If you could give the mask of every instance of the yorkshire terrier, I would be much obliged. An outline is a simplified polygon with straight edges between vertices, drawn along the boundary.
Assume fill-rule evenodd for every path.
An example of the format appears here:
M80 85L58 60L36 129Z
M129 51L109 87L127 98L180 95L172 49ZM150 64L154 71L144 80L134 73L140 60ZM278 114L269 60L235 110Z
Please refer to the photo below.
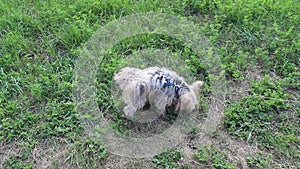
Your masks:
M150 67L145 69L141 69L129 67L125 67L115 74L113 78L122 91L122 95L125 103L126 104L123 110L127 117L132 117L137 111L141 110L148 104L157 108L160 112L165 113L167 106L174 106L175 111L179 111L189 113L193 111L198 104L197 97L199 93L199 90L203 83L202 81L196 81L190 85L188 85L183 77L178 76L176 72L169 70L165 68L154 67Z

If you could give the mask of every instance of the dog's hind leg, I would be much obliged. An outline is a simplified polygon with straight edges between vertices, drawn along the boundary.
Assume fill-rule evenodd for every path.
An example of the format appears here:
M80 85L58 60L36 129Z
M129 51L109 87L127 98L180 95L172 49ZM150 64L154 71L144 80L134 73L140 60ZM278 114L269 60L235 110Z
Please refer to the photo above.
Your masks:
M126 88L123 92L123 93L125 104L127 104L127 106L123 109L126 116L130 116L134 115L135 112L142 109L145 105L147 101L148 89L146 83L139 82L137 83L133 83Z
M147 84L142 82L137 84L135 93L133 97L134 97L135 104L138 110L142 109L145 105L147 101L147 92L148 94L147 89L148 91L147 86Z

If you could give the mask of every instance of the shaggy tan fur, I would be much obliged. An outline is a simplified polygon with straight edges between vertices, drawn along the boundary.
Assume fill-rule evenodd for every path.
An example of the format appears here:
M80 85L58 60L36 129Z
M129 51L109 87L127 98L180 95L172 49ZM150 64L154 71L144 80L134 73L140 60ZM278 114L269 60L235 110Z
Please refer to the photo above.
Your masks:
M143 108L147 102L152 106L154 106L163 113L167 106L174 105L176 111L180 111L189 113L193 111L196 107L198 103L197 98L199 91L200 87L203 85L203 81L197 81L190 85L187 85L184 78L179 76L175 72L164 68L152 67L142 70L137 68L125 67L118 72L113 78L118 85L122 91L123 98L126 105L123 110L126 116L132 117L137 111ZM171 77L182 83L184 87L180 93L179 97L175 97L173 89L167 92L163 92L161 89L157 89L153 87L153 83L154 73L158 71L166 73Z

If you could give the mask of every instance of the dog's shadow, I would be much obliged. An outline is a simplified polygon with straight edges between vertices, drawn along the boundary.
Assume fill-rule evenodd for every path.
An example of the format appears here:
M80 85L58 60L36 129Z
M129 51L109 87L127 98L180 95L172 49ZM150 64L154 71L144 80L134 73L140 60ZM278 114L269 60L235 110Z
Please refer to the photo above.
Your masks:
M119 103L119 106L121 106L116 109L111 111L110 113L106 113L105 118L110 121L112 127L114 131L121 135L133 137L138 138L143 138L152 137L152 136L161 134L173 125L182 119L180 112L176 111L175 110L175 106L173 105L167 107L165 112L156 117L153 121L145 122L139 122L126 118L126 117L122 111L122 106ZM146 113L147 111L151 111L151 107L150 103L147 102L143 108L143 109L139 111L142 112ZM201 112L198 108L197 112ZM202 116L201 119L204 119L204 116Z
M159 115L152 120L148 120L148 122L139 122L139 121L127 118L122 110L123 104L117 101L118 103L108 111L104 114L104 118L106 118L110 123L113 130L117 133L126 136L136 137L139 138L143 137L144 138L154 136L152 135L157 135L163 132L173 125L172 124L176 121L176 120L178 116L179 112L176 112L174 106L170 106L166 109L165 113ZM143 108L139 111L136 113L138 114L142 111L145 115L146 113L151 111L151 107L150 103L147 102ZM146 118L150 119L149 117L145 117L146 120Z
M143 123L130 120L125 118L126 120L126 126L131 132L130 131L130 136L135 137L150 137L154 135L157 135L163 132L173 125L173 124L176 120L178 118L179 112L176 112L174 106L171 106L167 108L165 113L163 113L156 117L155 120L149 122ZM146 111L149 110L151 106L150 104L146 104L144 108L140 111L148 112Z

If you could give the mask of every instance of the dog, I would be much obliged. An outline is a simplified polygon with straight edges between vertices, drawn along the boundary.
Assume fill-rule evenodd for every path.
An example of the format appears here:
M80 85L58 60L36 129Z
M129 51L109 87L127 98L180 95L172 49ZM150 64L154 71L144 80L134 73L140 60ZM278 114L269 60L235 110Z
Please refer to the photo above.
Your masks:
M127 117L132 117L137 111L142 110L148 103L156 108L163 113L165 112L167 107L173 105L176 111L180 111L189 113L193 111L199 103L197 99L200 88L203 84L203 81L197 81L188 86L183 77L178 76L176 72L169 70L165 68L154 67L150 67L145 69L141 69L129 67L125 67L115 74L113 78L116 83L122 91L122 96L126 106L122 109Z

